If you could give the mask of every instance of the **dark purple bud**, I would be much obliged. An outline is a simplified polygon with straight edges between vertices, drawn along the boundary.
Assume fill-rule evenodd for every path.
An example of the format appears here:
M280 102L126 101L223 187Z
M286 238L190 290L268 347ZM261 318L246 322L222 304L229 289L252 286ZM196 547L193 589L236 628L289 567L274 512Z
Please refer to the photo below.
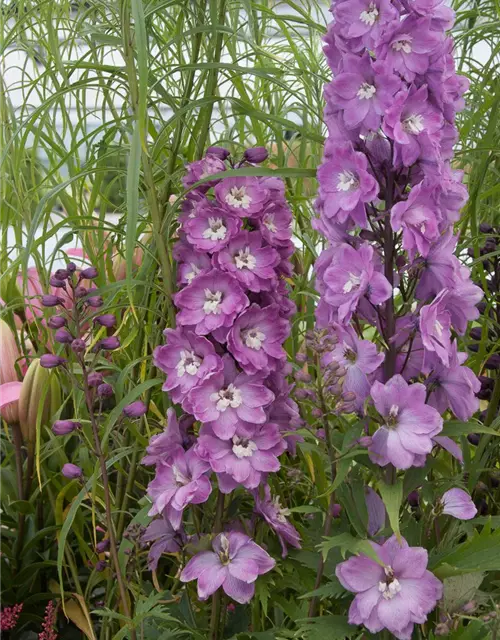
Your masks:
M480 434L475 433L471 433L467 435L468 442L475 446L476 446L479 444L480 440Z
M76 338L78 339L73 340L71 344L71 346L72 350L76 353L81 353L85 351L87 347L87 346L84 340L80 338Z
M80 422L69 420L59 420L55 421L52 427L52 431L55 435L59 436L66 435L80 428L81 426Z
M497 472L492 472L490 476L490 482L492 487L497 489L500 485L500 474Z
M396 259L396 266L398 269L399 270L405 267L406 265L406 259L403 255L399 255Z
M297 363L304 364L308 361L308 358L306 354L304 353L297 353L295 358Z
M99 341L98 348L105 350L114 350L120 348L120 339L116 336L110 336Z
M66 285L65 281L57 278L56 276L51 276L49 281L51 286L55 287L56 288L64 288Z
M480 313L483 314L484 314L487 308L487 303L483 301L480 301L476 306Z
M312 379L310 374L308 372L301 370L300 370L296 372L294 377L297 382L309 383Z
M470 336L473 340L477 340L477 341L481 340L482 336L482 331L481 327L475 327L470 330Z
M295 391L295 395L296 399L300 400L304 400L308 398L309 396L309 390L307 389L300 388Z
M216 156L218 158L223 161L230 155L229 151L223 147L215 146L210 146L209 148L208 146L206 153L210 155Z
M52 329L59 329L67 325L67 321L64 317L60 316L52 316L48 321L48 326Z
M336 503L332 505L331 510L331 511L333 518L337 518L340 517L340 516L342 509L341 505Z
M268 153L265 147L254 147L247 149L244 153L244 159L249 162L254 164L264 162L268 157Z
M110 328L114 327L116 324L116 318L114 314L103 314L98 316L94 319L94 323L98 324L105 327Z
M492 226L490 224L486 223L481 223L479 227L480 232L484 234L490 234L494 232L494 230Z
M362 436L357 441L360 446L367 448L371 446L372 444L372 440L373 440L371 436Z
M491 238L488 238L484 246L486 253L490 253L496 251L497 247L497 243L495 239Z
M95 569L97 572L101 572L105 570L107 566L107 565L106 561L102 560L99 560L95 565Z
M95 296L88 298L86 301L88 305L89 306L93 308L98 308L102 306L103 304L103 298L100 296Z
M138 418L146 414L147 410L146 405L142 401L138 400L126 406L123 410L124 415L130 418Z
M109 549L110 543L110 542L108 538L102 540L96 544L96 549L97 553L103 553Z
M98 274L98 270L94 267L90 267L81 271L80 276L81 279L93 279L97 278Z
M492 390L488 388L481 388L477 394L476 395L478 399L483 400L490 400L492 395Z
M407 499L410 506L414 507L418 507L419 505L419 495L418 491L415 490L411 492L408 495Z
M485 368L489 370L496 370L500 369L500 354L495 354L491 356L490 356L486 362L485 364Z
M41 299L42 305L46 307L54 307L58 305L63 304L63 300L61 297L51 294L46 294L48 295L43 295Z
M73 341L73 337L70 332L66 329L62 328L57 330L54 337L55 341L61 344L68 344L72 342Z
M44 368L55 368L65 363L66 362L65 358L52 354L43 354L40 359L40 365Z
M87 288L81 285L80 285L75 288L75 295L77 298L81 298L85 297L88 293L88 292Z
M488 514L488 505L487 501L483 498L478 499L480 500L475 501L475 505L476 505L478 511L478 515L484 516Z
M100 397L107 398L112 396L114 392L113 393L113 389L111 385L107 383L101 383L97 388L97 393Z
M71 274L75 272L77 268L76 264L72 262L68 262L66 266L66 270Z
M479 350L479 345L474 343L469 345L468 346L469 351L474 352L472 353L477 353Z
M88 382L89 387L96 387L100 385L103 381L103 375L99 372L93 372L88 375L87 383Z
M82 478L83 474L81 468L71 463L66 463L62 468L62 472L63 476L69 479Z
M54 274L55 278L56 278L63 281L67 279L70 275L67 269L58 269Z

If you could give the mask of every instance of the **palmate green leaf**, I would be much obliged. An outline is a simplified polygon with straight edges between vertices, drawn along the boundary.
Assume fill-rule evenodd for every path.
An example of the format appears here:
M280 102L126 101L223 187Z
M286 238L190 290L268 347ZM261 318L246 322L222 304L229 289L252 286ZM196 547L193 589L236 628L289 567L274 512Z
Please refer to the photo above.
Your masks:
M441 578L479 572L500 570L500 528L492 532L490 525L485 525L480 533L476 532L470 539L451 550L433 557L430 561L430 567L437 576Z
M327 537L318 547L321 551L325 560L327 558L329 550L335 548L339 547L343 555L348 552L358 555L364 554L381 565L383 565L383 563L370 543L367 539L356 538L346 532L333 537Z
M322 616L324 617L311 618L299 628L299 637L305 640L344 640L351 637L358 632L358 627L349 624L346 616L332 615Z
M378 486L382 499L385 505L391 527L398 540L401 538L399 518L400 510L403 498L403 478L398 478L394 484L387 484L384 482L380 482Z

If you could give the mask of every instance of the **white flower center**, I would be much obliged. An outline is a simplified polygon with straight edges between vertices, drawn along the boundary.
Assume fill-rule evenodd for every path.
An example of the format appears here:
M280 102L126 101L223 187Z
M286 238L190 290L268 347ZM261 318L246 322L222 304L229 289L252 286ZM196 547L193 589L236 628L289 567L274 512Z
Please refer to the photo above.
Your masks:
M378 588L379 592L383 595L384 599L389 600L394 598L401 590L401 586L398 580L394 577L394 573L392 567L388 566L383 569L387 577L386 581L380 581Z
M346 170L339 174L338 177L337 190L346 192L348 191L355 190L359 186L359 182L355 174L350 171Z
M402 127L405 132L415 135L419 135L424 129L424 120L422 115L418 114L412 114L402 122Z
M234 261L238 269L242 269L246 268L252 271L256 266L256 258L250 252L250 247L246 246L244 249L240 249L238 253L234 257Z
M399 412L399 408L397 405L393 404L390 409L389 414L390 417L395 418L398 416Z
M177 375L180 377L186 373L190 375L196 375L201 364L201 359L192 351L187 351L183 350L180 355L182 355L176 367L177 371Z
M412 51L412 46L411 44L412 40L412 36L406 36L392 43L392 48L396 51L401 51L406 54L410 54Z
M376 87L368 83L363 83L360 87L357 93L357 97L361 100L366 99L371 99L376 93Z
M274 217L270 215L266 216L263 223L271 233L276 233L277 229L277 227L274 223Z
M228 388L222 389L218 392L211 394L210 399L214 402L216 402L216 407L219 412L224 412L228 407L235 408L239 407L242 403L242 396L240 390L232 384L229 384Z
M226 535L223 532L220 536L220 543L223 554L228 555L229 551L229 540Z
M248 209L252 201L252 199L247 193L245 185L240 187L232 187L229 192L225 197L226 202L231 206L237 208Z
M443 334L443 326L439 320L436 320L434 324L434 326L435 330L439 337L441 337Z
M238 436L233 436L232 441L233 443L232 450L236 457L240 459L252 456L257 449L257 445L251 440L245 439Z
M374 2L371 2L367 10L362 12L359 17L362 22L370 27L374 25L378 18L379 12Z
M275 512L275 516L278 521L282 523L287 523L287 518L291 513L289 509L282 507L278 496L276 496L272 501Z
M179 469L176 465L172 465L172 471L176 482L179 486L183 486L189 483L190 481Z
M242 336L245 344L248 347L255 350L260 350L264 341L266 337L265 334L256 327L255 328L249 329L243 332Z
M192 263L190 264L192 271L186 274L186 279L189 285L195 277L200 273L200 269L194 264Z
M222 300L222 292L218 291L214 292L210 291L208 288L204 290L205 296L205 301L203 307L204 312L208 315L212 313L216 315L221 313L220 304Z
M361 276L357 276L356 274L350 273L349 274L349 278L346 282L343 287L343 293L345 293L346 294L359 287L361 280Z
M227 229L223 222L224 221L220 218L209 217L208 222L208 227L204 230L203 234L203 238L213 240L211 241L221 240L225 239L227 233Z

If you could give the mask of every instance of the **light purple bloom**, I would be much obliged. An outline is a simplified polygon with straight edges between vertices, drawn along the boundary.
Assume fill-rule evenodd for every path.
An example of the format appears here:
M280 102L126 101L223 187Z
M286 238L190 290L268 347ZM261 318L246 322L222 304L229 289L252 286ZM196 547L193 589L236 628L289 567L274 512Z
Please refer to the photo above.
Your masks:
M207 338L197 335L191 331L183 329L167 329L163 332L167 340L166 345L157 347L153 353L153 364L168 375L162 389L170 393L173 402L182 403L187 393L206 378L213 374L222 370L222 359L216 354L214 346Z
M479 311L476 306L482 299L484 295L482 289L473 283L470 278L470 270L463 266L458 269L455 284L456 285L447 291L446 302L446 309L450 313L452 326L459 334L463 335L467 328L468 322L475 320L479 317Z
M237 234L241 227L241 220L230 213L205 201L201 201L194 209L192 216L188 217L183 221L182 230L185 232L187 240L198 250L211 252L219 250L228 244L229 240Z
M266 205L262 216L258 221L259 228L263 237L270 245L275 247L286 246L290 243L292 235L292 215L290 209L282 203L271 202Z
M447 308L447 293L445 289L435 297L431 304L423 307L420 311L420 330L424 349L428 352L434 352L445 366L449 365L451 353L451 316ZM427 353L425 358L427 361Z
M198 276L192 283L175 295L174 300L177 307L181 310L177 315L177 324L185 326L192 326L198 335L205 335L221 327L231 327L236 317L249 303L248 298L243 292L237 280L227 273L214 269L207 274Z
M264 496L262 499L258 490L255 491L255 511L264 518L268 525L274 530L278 537L282 548L282 557L285 558L288 554L287 544L299 549L301 548L299 533L287 519L290 514L289 509L282 507L278 496L272 498L270 487L266 484L264 490Z
M345 0L336 4L334 14L341 26L342 31L346 38L354 39L361 38L363 44L369 49L379 42L382 35L386 29L399 20L399 14L390 0Z
M384 419L384 423L378 429L373 436L372 443L369 449L370 459L381 467L391 463L398 469L407 469L416 464L417 456L431 453L433 446L432 437L436 435L442 430L443 420L437 411L432 407L425 404L426 389L423 384L417 383L410 385L399 375L395 375L384 385L377 381L373 385L371 389L371 395L377 410Z
M230 177L219 182L215 188L215 196L222 207L240 217L250 217L260 213L269 197L269 192L257 177Z
M433 242L427 254L426 258L422 262L419 279L416 290L416 295L419 299L424 300L439 293L444 288L449 288L454 286L456 279L456 275L460 264L454 253L458 238L453 234L453 230L450 227L437 241Z
M388 299L392 294L392 288L383 274L377 270L378 262L375 258L373 246L364 243L358 250L344 243L336 249L334 259L331 264L324 272L325 293L324 298L331 306L337 309L340 323L345 324L349 322L364 295L374 305L380 304Z
M228 335L227 341L229 350L246 373L253 374L263 371L267 373L277 368L278 364L287 357L282 345L290 333L290 323L285 319L280 317L280 307L276 304L261 309L257 304L251 304L236 320Z
M183 180L183 184L186 188L207 177L221 172L226 170L225 165L221 158L214 154L207 153L205 157L198 161L193 162L187 165L187 172ZM213 181L209 181L198 187L199 190L205 191L215 183Z
M179 284L190 284L198 275L208 273L212 268L212 263L209 255L205 252L196 250L186 242L179 241L173 248L173 256L178 264L177 273L177 279Z
M368 535L372 537L376 535L385 527L386 517L386 509L383 501L376 491L367 485L364 490L365 494L365 499L368 515Z
M148 484L148 493L153 503L149 516L164 512L175 529L179 528L181 524L183 511L188 504L199 504L205 502L211 493L212 487L209 479L206 474L210 469L210 465L199 457L194 448L186 452L179 449L172 455L171 463L162 462L157 465L155 478Z
M427 569L428 559L427 551L421 547L410 547L403 538L399 544L394 535L381 545L371 543L383 565L365 555L354 556L336 566L336 575L343 586L356 595L349 609L349 623L357 625L362 623L372 634L378 634L386 627L398 640L411 640L414 624L422 624L426 622L427 616L436 606L442 595L444 585Z
M250 433L247 429L239 430L229 439L223 440L216 436L213 429L214 425L204 426L198 441L199 452L202 457L208 459L211 467L216 473L227 477L226 489L232 490L238 485L242 485L248 489L254 489L259 486L267 473L279 471L280 465L278 457L286 449L286 445L281 435L278 425L267 423L262 425L257 425ZM220 482L219 488L224 492L228 492Z
M224 371L213 375L191 391L189 395L190 409L194 416L203 423L210 423L217 437L228 439L233 437L238 427L247 423L251 425L263 424L266 420L266 413L264 409L274 400L274 394L262 383L262 376L250 376L244 373L238 373L230 355L224 356Z
M365 203L370 202L375 198L379 190L379 186L376 180L368 171L368 162L366 156L362 153L354 151L351 145L341 145L336 150L334 156L326 160L318 170L318 179L320 183L320 197L324 198L323 212L327 218L335 218L336 222L344 223L349 217L360 226L366 226L366 218Z
M262 234L258 231L242 231L230 241L229 245L218 253L214 260L219 268L230 273L246 288L254 292L258 292L262 290L268 290L276 286L277 278L275 269L280 262L280 254L273 248L269 246L262 246Z
M442 507L442 513L449 515L461 520L468 520L474 518L477 513L477 509L470 496L467 492L459 488L454 488L445 492L440 500Z
M255 543L246 534L235 531L229 531L217 535L212 542L212 551L203 551L191 558L182 572L180 578L183 583L198 579L197 588L199 600L207 600L220 586L230 598L242 604L249 602L254 595L255 587L254 583L258 576L268 572L275 566L275 562L268 553Z
M185 435L182 431L174 409L170 407L167 411L167 424L164 431L152 437L146 450L147 454L141 461L143 465L157 465L163 462L167 463L171 462L173 455L179 451L183 451Z
M152 571L156 571L160 557L164 553L177 553L181 551L183 546L186 541L186 536L182 530L175 530L165 514L160 517L152 520L141 537L141 543L152 543L148 555L148 568Z

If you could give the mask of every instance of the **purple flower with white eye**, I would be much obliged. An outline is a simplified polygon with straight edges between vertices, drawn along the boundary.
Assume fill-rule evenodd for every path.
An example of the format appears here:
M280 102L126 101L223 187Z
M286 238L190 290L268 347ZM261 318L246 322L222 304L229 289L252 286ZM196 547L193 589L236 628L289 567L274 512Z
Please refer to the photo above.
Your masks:
M240 604L248 603L253 597L255 590L255 582L258 576L268 572L275 566L275 562L268 553L255 543L246 534L236 531L229 531L217 535L212 542L212 551L202 551L191 558L180 575L180 581L187 582L197 579L197 592L200 600L206 600L221 587L228 596Z
M380 61L374 62L366 51L361 58L357 55L347 54L343 61L343 69L325 89L325 95L327 99L331 98L334 103L342 108L342 115L344 123L347 129L354 129L361 127L362 133L378 130L385 112L391 105L395 94L400 89L401 83L400 79L392 73L390 66Z
M174 403L181 403L190 390L212 374L222 370L222 359L216 354L214 346L208 339L183 328L178 329L165 329L164 334L166 338L166 344L155 349L153 355L153 364L168 375L162 389L168 392Z
M409 547L407 542L401 537L401 544L394 535L381 545L370 542L380 560L380 564L366 555L353 556L336 566L336 576L346 589L356 594L349 610L349 623L354 625L363 624L372 634L378 634L386 627L398 640L411 640L414 624L422 624L426 622L428 614L435 608L443 593L443 584L427 569L428 559L427 551L421 547Z
M413 263L417 250L424 258L428 255L433 243L439 237L438 224L438 209L432 197L432 191L422 182L411 189L407 200L395 204L391 210L391 225L393 230L399 232L402 228L403 236L403 247L408 253L409 260Z
M455 283L453 287L447 290L446 303L446 309L450 314L452 327L462 336L467 328L468 322L475 320L480 316L479 311L476 306L482 299L484 294L481 288L474 284L470 278L470 270L466 267L462 266L457 270Z
M187 240L198 250L211 252L218 251L228 244L229 240L237 234L241 227L241 220L224 210L211 204L207 201L202 201L195 207L193 217L188 217L183 221L182 228L186 235Z
M209 176L225 171L226 169L225 165L221 158L214 154L207 153L205 157L198 161L193 162L187 165L187 172L183 179L183 185L186 189L199 181ZM205 191L209 189L214 183L214 181L209 181L199 186L198 189Z
M445 366L449 365L451 353L451 316L447 308L447 291L443 289L435 298L432 303L423 307L420 311L420 321L419 325L423 344L426 352L434 352Z
M465 491L459 488L453 488L444 493L440 500L440 505L443 514L450 515L461 520L468 520L474 518L477 513L477 509L469 494Z
M207 274L198 276L192 283L175 295L174 302L180 310L176 318L179 325L194 327L195 333L199 335L205 335L221 327L230 327L239 313L248 306L249 302L247 297L243 292L237 280L227 273L214 269Z
M382 35L386 29L399 20L399 13L390 0L348 0L336 4L334 13L335 17L340 23L342 31L346 38L360 38L365 46L370 49L380 41Z
M152 437L146 449L147 455L142 459L141 463L145 465L157 465L163 462L168 463L172 460L172 456L179 451L183 451L186 435L181 428L174 409L170 407L167 411L167 424L164 431Z
M383 274L376 269L380 266L371 245L363 244L357 250L347 244L343 244L336 249L332 263L324 272L323 278L325 287L324 300L337 310L339 322L347 325L356 309L364 296L375 306L385 302L392 294L392 289L390 284Z
M180 241L173 247L173 256L178 264L177 271L177 280L179 284L190 284L198 275L208 273L212 268L212 263L209 255L205 252L195 250L192 246L185 242Z
M446 232L442 234L438 240L432 243L426 257L422 262L420 271L420 275L416 289L416 294L417 298L424 300L436 295L444 288L453 288L457 278L457 275L460 264L457 258L454 254L458 238L453 233L453 229L449 228Z
M270 487L266 484L264 490L264 497L261 498L259 490L256 490L254 494L255 500L255 511L264 518L267 523L276 533L280 542L282 549L282 557L285 558L288 554L287 544L300 550L301 547L299 534L295 528L287 519L290 514L290 510L282 507L278 496L272 498Z
M378 352L375 344L367 340L360 340L353 329L349 327L346 328L335 324L333 328L338 341L331 351L325 354L322 359L322 365L327 365L333 361L338 362L340 366L346 369L346 373L343 383L343 392L354 392L356 396L355 404L357 409L361 409L366 399L369 395L371 385L368 376L376 371L384 360L384 355Z
M264 409L274 400L274 394L262 383L262 376L250 376L244 373L238 373L233 360L230 355L224 356L224 372L215 374L206 379L198 386L191 390L188 397L191 411L198 420L205 424L210 423L216 435L221 438L228 439L233 437L238 427L247 423L251 426L262 424L266 421L266 413Z
M431 18L431 26L438 30L449 30L453 25L454 17L455 15L453 10L449 7L445 5L444 0L409 0L409 7L418 15Z
M443 118L441 113L428 99L428 90L425 85L416 90L402 91L394 98L393 105L387 110L384 120L383 129L387 136L394 140L396 162L401 161L403 165L408 167L412 165L421 157L430 160L437 156L440 137L439 133L443 125Z
M208 460L213 471L219 474L227 475L232 482L232 490L238 485L242 485L248 489L254 489L259 486L268 472L278 472L280 465L278 458L286 449L286 445L281 435L278 425L268 423L255 426L250 432L246 429L238 429L230 439L221 440L214 432L214 422L210 426L204 425L198 441L199 455ZM225 492L223 487L219 485L221 490Z
M177 531L172 526L167 516L164 513L161 517L153 519L144 532L141 537L141 543L145 544L152 543L148 554L148 567L150 571L156 571L160 557L164 553L177 553L181 551L187 539L186 535L181 529Z
M282 345L290 333L290 323L285 319L280 317L280 307L276 304L262 308L255 304L251 304L236 320L228 335L228 349L246 373L253 374L263 371L267 373L276 369L279 363L287 358Z
M381 467L391 463L398 469L407 469L415 465L416 457L430 453L433 446L432 437L436 435L442 430L443 420L436 410L425 403L426 397L426 389L423 384L417 383L410 385L399 375L395 375L384 385L376 380L371 389L371 395L377 410L384 420L373 436L369 452L370 459Z
M274 248L267 246L262 246L262 234L258 231L245 231L241 232L231 240L226 248L221 250L214 258L217 267L233 276L247 289L254 292L258 292L262 290L268 290L276 286L277 278L275 269L280 262L280 255Z
M324 214L328 219L334 217L337 222L343 223L349 218L362 227L366 226L366 218L365 203L370 202L378 195L379 185L375 179L368 171L368 162L366 156L362 153L354 151L351 145L342 145L337 148L335 155L322 164L318 170L318 179L320 183L320 196L325 200L323 208Z
M257 214L261 211L269 197L269 192L257 177L231 177L225 179L218 183L214 190L216 198L219 204L228 211L240 217L251 217Z
M372 537L378 534L385 526L387 514L385 504L377 492L367 485L364 490L365 495L365 499L368 515L368 524L367 531L369 536Z
M148 493L153 503L148 515L155 515L164 511L174 529L178 530L181 524L183 511L188 504L200 504L207 500L212 490L212 486L206 474L210 471L210 465L199 457L195 449L192 448L186 452L179 449L173 454L170 462L162 462L157 465L155 478L148 484Z
M443 35L438 32L431 31L429 27L429 20L425 18L418 18L413 15L403 20L396 29L387 31L382 43L377 46L375 51L377 58L388 62L396 72L400 73L408 82L412 82L417 74L424 75L429 67L432 56L436 49L443 44Z
M263 237L270 245L275 247L286 246L290 243L292 235L292 222L293 218L290 209L282 203L270 202L265 208L263 215L258 221L259 228Z

